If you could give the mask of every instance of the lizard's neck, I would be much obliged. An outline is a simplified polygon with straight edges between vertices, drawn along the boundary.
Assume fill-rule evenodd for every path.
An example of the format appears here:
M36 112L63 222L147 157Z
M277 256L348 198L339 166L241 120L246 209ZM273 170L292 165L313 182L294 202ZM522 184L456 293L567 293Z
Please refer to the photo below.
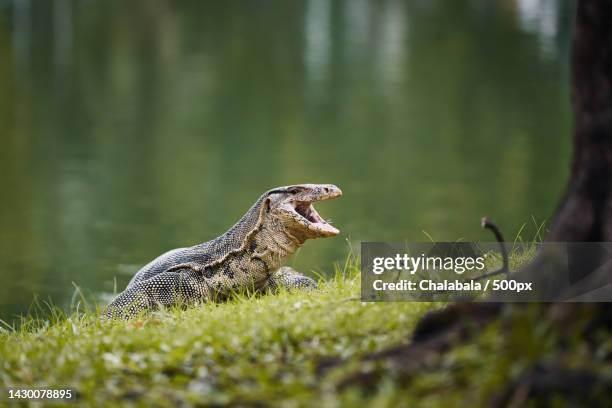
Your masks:
M237 223L225 234L213 241L205 244L207 251L224 254L213 267L211 276L206 276L208 285L220 293L225 290L234 290L252 285L256 288L262 287L270 276L284 264L287 258L293 254L304 242L308 238L302 233L287 230L285 226L275 217L267 214L260 198L241 220Z
M252 282L258 285L263 282L274 272L303 244L306 239L302 234L294 234L286 229L280 221L266 213L265 203L262 196L241 219L223 235L207 244L206 250L225 254L216 266L222 273L216 275L212 279L211 284L228 285L227 278L238 285L242 282Z
M266 264L268 271L272 272L282 266L286 259L296 252L297 249L304 243L305 239L296 235L289 231L277 220L273 218L269 218L264 220L262 224L254 235L249 243L248 248L249 256L258 258Z
M285 260L295 252L304 241L297 238L286 232L280 223L272 220L264 220L261 224L246 237L241 250L227 257L217 266L219 273L211 277L209 283L219 291L223 288L230 289L252 284L257 288L261 287L270 276L284 264Z

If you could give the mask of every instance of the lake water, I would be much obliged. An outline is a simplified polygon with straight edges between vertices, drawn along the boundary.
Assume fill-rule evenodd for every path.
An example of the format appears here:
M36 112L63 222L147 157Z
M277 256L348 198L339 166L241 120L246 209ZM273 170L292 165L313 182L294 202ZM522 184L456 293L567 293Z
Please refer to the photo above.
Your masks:
M350 246L363 241L427 241L424 231L437 240L492 240L479 226L480 216L491 215L510 239L527 222L524 238L532 238L534 222L549 219L565 183L570 157L571 113L569 99L570 2L553 0L383 1L345 0L199 2L151 1L0 1L0 275L0 317L8 321L27 310L35 295L66 308L74 292L73 282L94 296L122 289L140 266L168 249L195 244L218 236L234 223L263 191L279 185L308 182L335 183L345 191L341 200L318 204L317 209L343 232L337 238L308 242L291 262L300 270L330 273L334 262L343 261Z

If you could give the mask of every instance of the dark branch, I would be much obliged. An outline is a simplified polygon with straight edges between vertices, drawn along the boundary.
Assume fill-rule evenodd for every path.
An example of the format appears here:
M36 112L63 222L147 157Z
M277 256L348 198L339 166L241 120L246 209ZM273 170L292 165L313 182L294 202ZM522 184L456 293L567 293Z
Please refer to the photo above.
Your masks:
M492 231L495 236L497 241L500 245L500 250L502 257L502 267L498 269L481 276L480 276L474 280L480 280L502 273L509 274L509 263L507 250L504 241L503 236L500 231L498 227L493 223L492 223L488 217L482 217L481 224L482 228L488 229Z

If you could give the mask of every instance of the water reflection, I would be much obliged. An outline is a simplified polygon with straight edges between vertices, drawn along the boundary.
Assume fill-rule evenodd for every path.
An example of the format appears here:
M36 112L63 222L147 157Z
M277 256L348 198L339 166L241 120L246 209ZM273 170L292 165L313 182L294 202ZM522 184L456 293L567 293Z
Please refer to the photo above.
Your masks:
M546 56L550 55L554 56L558 53L557 44L557 37L559 29L559 16L561 3L556 0L517 0L518 8L518 15L520 23L520 27L527 32L536 35L539 43L542 54Z
M25 311L35 292L65 306L73 293L71 281L92 292L112 292L116 282L122 288L139 266L169 248L197 243L220 234L238 218L261 192L273 186L301 182L333 182L346 192L341 201L320 205L320 213L333 219L343 233L340 238L309 243L292 262L300 269L330 272L332 263L345 257L348 239L355 245L362 240L423 240L423 229L438 239L489 239L477 226L481 215L490 214L510 235L533 216L540 221L550 215L564 182L569 157L569 111L566 62L569 42L569 2L530 2L356 0L289 2L173 2L164 0L124 2L60 0L56 2L0 2L0 188L9 198L0 201L0 318Z
M381 79L387 95L391 95L395 86L397 86L402 77L408 75L405 61L409 52L409 44L407 38L407 18L403 1L390 0L386 4L382 13L382 22L378 24L381 29L380 38L376 41L379 46L376 56L377 63L377 70Z
M305 47L304 54L305 66L309 82L315 83L326 79L328 75L329 60L331 53L331 38L330 19L331 5L329 0L308 0L306 5L305 22Z

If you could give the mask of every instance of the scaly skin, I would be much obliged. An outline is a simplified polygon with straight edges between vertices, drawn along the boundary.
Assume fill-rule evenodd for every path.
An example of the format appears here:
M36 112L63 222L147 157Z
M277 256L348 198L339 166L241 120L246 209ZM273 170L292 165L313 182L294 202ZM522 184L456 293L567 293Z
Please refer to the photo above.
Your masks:
M304 184L276 188L263 194L239 221L228 231L216 239L191 247L172 250L158 257L136 273L125 290L110 303L106 313L108 318L133 316L144 310L152 310L162 306L184 305L224 299L230 292L248 289L276 291L279 287L292 288L316 288L316 282L287 267L282 267L284 261L309 239L335 236L340 232L321 218L310 203L340 197L341 190L333 185Z

